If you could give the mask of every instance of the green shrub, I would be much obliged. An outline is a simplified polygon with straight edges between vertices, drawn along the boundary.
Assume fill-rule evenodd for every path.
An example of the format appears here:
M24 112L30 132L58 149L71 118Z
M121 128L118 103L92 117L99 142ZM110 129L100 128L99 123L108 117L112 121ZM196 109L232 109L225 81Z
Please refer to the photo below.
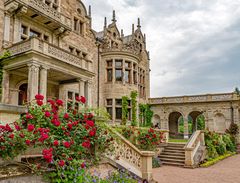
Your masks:
M217 152L219 155L223 155L227 152L226 145L223 141L220 141L218 145L216 147Z
M223 134L223 141L224 141L226 145L226 149L231 152L235 152L236 151L236 147L235 143L233 143L231 136L229 134L225 134L224 136Z
M152 166L153 168L157 168L161 167L161 162L159 158L157 157L153 157L152 160Z

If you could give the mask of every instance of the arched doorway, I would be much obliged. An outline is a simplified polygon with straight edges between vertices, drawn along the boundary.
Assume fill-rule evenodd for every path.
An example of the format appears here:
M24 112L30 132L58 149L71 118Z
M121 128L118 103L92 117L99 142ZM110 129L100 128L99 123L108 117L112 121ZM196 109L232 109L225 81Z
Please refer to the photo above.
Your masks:
M171 114L170 112L169 119L169 133L172 138L182 138L181 130L180 127L182 119L181 121L182 118L183 120L182 114L179 112L172 112Z
M28 85L29 84L25 83L21 85L20 85L19 89L18 104L19 105L24 105L27 101L27 95Z
M160 116L156 114L153 116L153 121L152 119L153 123L153 126L157 128L161 128L161 125Z
M199 111L192 111L188 116L188 124L189 134L191 134L195 132L197 130L204 130L205 128L205 119L203 113Z
M214 118L213 122L214 120L215 131L220 133L224 133L226 129L226 121L225 116L221 113L217 113L217 115L216 113L214 117L213 120Z

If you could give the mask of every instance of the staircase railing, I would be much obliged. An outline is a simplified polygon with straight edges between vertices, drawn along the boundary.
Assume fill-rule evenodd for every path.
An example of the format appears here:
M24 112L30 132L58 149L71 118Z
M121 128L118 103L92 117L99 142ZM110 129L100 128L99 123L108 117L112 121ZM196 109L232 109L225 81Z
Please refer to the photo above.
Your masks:
M197 165L201 160L203 158L204 150L205 152L205 147L204 132L199 130L193 133L191 137L187 143L184 148L185 150L185 166L188 167L193 167Z
M152 157L153 157L155 153L151 151L140 151L139 149L126 139L120 134L114 130L111 130L112 133L116 135L116 137L114 141L114 145L113 152L107 155L108 158L119 165L125 169L126 169L137 176L142 179L145 179L149 181L152 180Z

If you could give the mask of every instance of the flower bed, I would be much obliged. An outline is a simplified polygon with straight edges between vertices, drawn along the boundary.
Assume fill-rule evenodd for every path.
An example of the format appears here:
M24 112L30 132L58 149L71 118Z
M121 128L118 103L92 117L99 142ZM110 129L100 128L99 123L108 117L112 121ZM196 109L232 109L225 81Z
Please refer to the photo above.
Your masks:
M35 162L32 164L27 161L26 165L32 172L39 172L49 170L53 170L53 172L47 175L49 181L54 182L87 182L87 178L92 181L95 177L87 173L85 168L96 163L105 151L111 149L111 144L113 138L103 123L96 123L94 120L94 114L83 108L81 112L75 109L69 109L65 112L64 105L62 100L48 100L47 104L43 104L43 95L36 95L35 100L28 104L28 112L25 114L18 120L12 124L0 125L0 158L5 159L12 159L22 154L27 150L31 148L38 148L42 149L41 155L42 154L44 161ZM80 104L84 104L87 100L83 97L77 97L76 99ZM118 175L115 172L112 176ZM128 180L132 180L130 176Z
M130 126L117 126L113 128L116 130L137 147L142 150L154 150L162 143L166 142L166 137L164 134L167 132L165 131L161 131L150 128L141 128Z

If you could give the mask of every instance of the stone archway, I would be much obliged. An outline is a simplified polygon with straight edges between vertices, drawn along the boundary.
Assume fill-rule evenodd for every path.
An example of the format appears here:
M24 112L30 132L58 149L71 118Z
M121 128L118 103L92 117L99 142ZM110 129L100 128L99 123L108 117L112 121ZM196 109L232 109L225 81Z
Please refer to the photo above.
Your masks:
M153 126L156 127L161 128L162 127L161 123L160 116L156 114L154 114L153 118L152 122L153 120Z
M190 134L195 132L197 130L204 130L205 128L205 118L203 114L203 112L197 111L194 111L190 112L188 116L189 126L189 132Z
M169 114L169 120L168 118L169 128L169 132L170 136L174 137L175 136L176 138L179 134L179 120L183 115L179 112L173 112Z
M220 133L224 133L227 127L226 126L226 119L224 115L225 114L220 113L216 113L213 118L215 129L215 131Z

